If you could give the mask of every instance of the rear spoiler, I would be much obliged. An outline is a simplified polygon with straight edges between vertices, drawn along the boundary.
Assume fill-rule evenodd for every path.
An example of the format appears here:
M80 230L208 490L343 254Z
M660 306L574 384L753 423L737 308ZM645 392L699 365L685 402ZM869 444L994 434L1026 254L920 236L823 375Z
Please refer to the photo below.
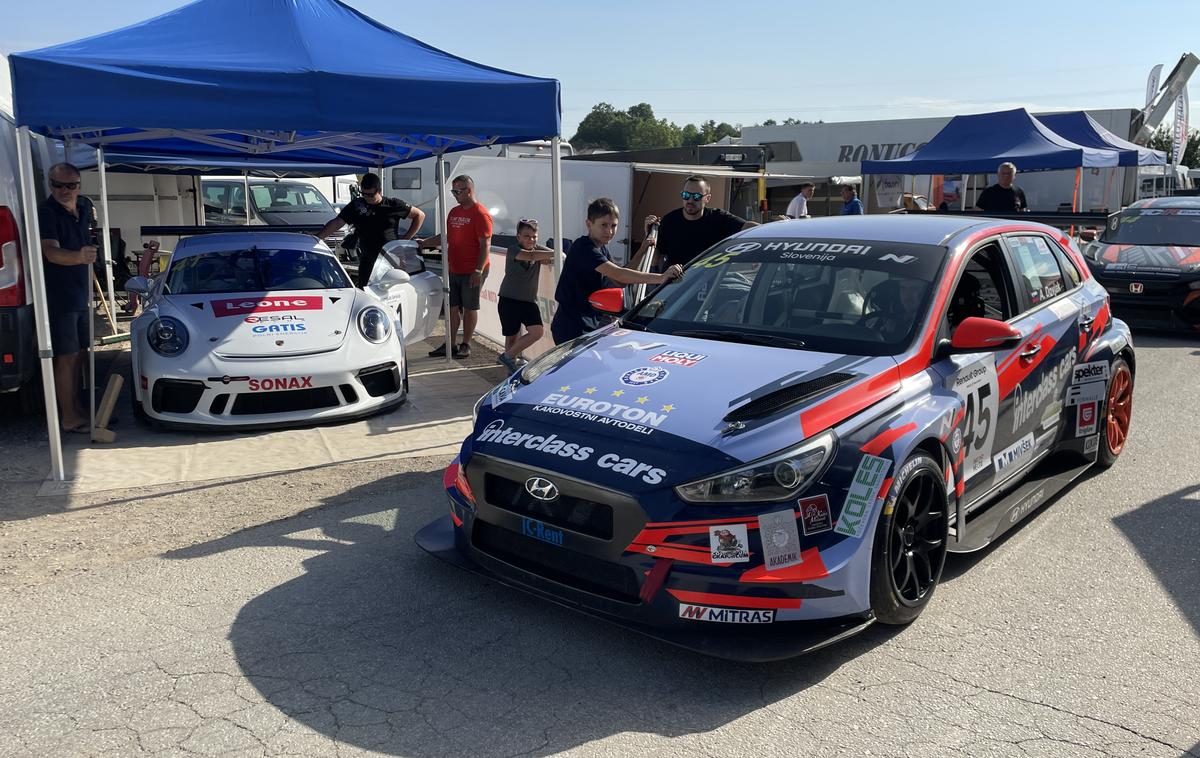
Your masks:
M275 232L286 232L315 235L325 227L322 223L317 225L257 225L249 226L245 225L171 226L142 226L139 231L143 237L150 236L193 236L220 233Z
M922 215L957 216L975 218L986 218L1039 223L1054 227L1100 227L1115 229L1120 213L1086 212L1073 213L1043 212L988 213L973 211L909 211L902 209L893 212L910 215Z

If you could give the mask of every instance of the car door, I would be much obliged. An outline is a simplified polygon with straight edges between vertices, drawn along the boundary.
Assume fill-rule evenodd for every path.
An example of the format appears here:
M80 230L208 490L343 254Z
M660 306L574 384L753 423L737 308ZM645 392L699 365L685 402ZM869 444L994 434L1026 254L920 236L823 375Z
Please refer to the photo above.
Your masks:
M1001 369L1012 364L1017 355L1017 349L1009 347L990 351L948 355L934 363L933 368L942 377L944 389L958 396L962 406L962 417L950 442L952 451L961 457L960 472L964 486L963 499L969 505L976 502L990 491L996 479L997 453L1011 450L1015 440L1011 432L1011 420L1006 424L1000 413L1002 396ZM1011 322L1021 309L1017 299L1007 255L998 237L979 244L970 251L956 273L950 299L939 325L939 340L948 341L961 322L971 316ZM955 420L951 418L944 425L948 430Z
M1061 437L1065 419L1066 393L1079 352L1078 307L1069 299L1075 283L1064 274L1049 240L1039 233L1005 234L1003 241L1014 276L1017 302L1022 312L1011 322L1022 334L1020 345L998 370L1001 393L1000 410L1001 433L1009 437L1010 445L995 454L995 483L1000 484L1022 473Z

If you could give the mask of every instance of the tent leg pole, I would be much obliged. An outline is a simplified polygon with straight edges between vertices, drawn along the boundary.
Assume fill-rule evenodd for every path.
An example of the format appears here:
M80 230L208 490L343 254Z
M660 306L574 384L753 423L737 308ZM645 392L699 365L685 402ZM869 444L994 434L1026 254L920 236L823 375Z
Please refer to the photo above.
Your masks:
M437 206L440 247L442 258L443 315L445 334L445 362L449 364L453 363L454 341L458 335L451 334L449 296L449 270L447 230L446 223L447 209L444 150L438 152L436 164L436 182L438 189Z
M563 243L561 157L560 153L561 138L556 136L551 139L552 220L553 232L555 241L553 267L554 283L556 287L561 274L565 252Z
M65 480L61 434L58 417L43 261L40 240L41 233L37 209L39 203L34 189L33 166L33 142L28 127L21 126L17 144L19 158L21 191L24 209L27 249L32 292L34 300L34 316L43 386L52 469L51 474L54 481L61 482Z
M104 267L107 274L108 309L111 320L115 322L116 313L113 284L114 260L111 248L111 226L109 208L104 149L101 145L97 150L97 162L101 187L101 210L103 217L102 231L103 235Z
M199 177L193 176L192 181L194 197L194 206L193 211L195 215L195 223L198 227L206 225L203 209L203 196L202 181Z
M248 227L251 223L251 216L250 203L251 205L250 191L248 179L248 171L243 170L245 213L245 222ZM156 202L156 214L157 212L157 200ZM159 241L161 244L161 239Z

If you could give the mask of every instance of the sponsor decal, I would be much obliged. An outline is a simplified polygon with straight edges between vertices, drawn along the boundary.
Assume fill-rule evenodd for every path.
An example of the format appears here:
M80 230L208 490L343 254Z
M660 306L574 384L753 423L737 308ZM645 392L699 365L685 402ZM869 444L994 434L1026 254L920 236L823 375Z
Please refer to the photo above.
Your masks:
M811 535L832 530L832 519L828 497L823 494L818 496L803 498L798 501L798 507L805 536Z
M785 253L816 253L827 254L818 258L825 260L834 260L836 254L867 255L873 246L855 245L848 245L844 243L808 241L810 242L773 242L766 245L764 250L771 251L779 251ZM813 256L783 255L779 257L787 259L800 258L809 259Z
M561 547L563 544L563 532L551 528L539 521L522 516L522 533L527 536Z
M1042 299L1047 300L1051 299L1064 291L1064 286L1061 280L1050 283L1041 290Z
M651 404L648 396L639 396L635 393L623 403L613 397L623 398L625 391L619 390L610 393L605 400L596 395L596 387L585 390L592 396L577 396L560 393L552 393L532 407L535 412L549 413L616 427L643 434L649 434L667 420L669 412L676 408L673 404Z
M906 142L904 143L844 144L839 146L839 154L837 162L860 162L864 160L889 160L902 157L925 146L928 142Z
M954 431L952 439L952 451L955 456L957 456L963 445L963 438L961 430L956 428Z
M1008 448L995 455L992 461L998 474L1002 472L1014 470L1032 457L1035 449L1035 443L1033 434L1029 433Z
M1084 447L1084 453L1089 454L1097 452L1099 443L1099 435L1096 435L1085 440Z
M953 408L951 408L942 416L940 421L939 436L944 439L953 427L955 413Z
M303 324L287 324L270 324L268 325L260 324L252 326L251 331L257 336L268 334L276 334L284 332L293 333L306 333L306 326Z
M783 511L760 515L758 519L760 536L764 555L764 568L768 571L779 569L802 563L799 542L799 535L796 524L796 512L790 508Z
M259 391L286 390L308 388L312 388L312 376L305 377L276 378L256 379L250 379L248 383L248 389L251 391Z
M1061 417L1063 404L1060 399L1048 407L1041 420L1040 427L1043 429L1048 429L1057 425Z
M241 316L257 313L299 310L323 310L323 299L316 296L295 298L273 298L251 299L244 298L215 300L210 302L216 317Z
M1049 305L1048 309L1056 315L1060 319L1065 320L1072 317L1076 312L1076 308L1073 306L1071 301L1064 300L1055 302Z
M728 253L738 253L747 252L759 249L761 247L760 243L754 242L743 242L732 245L724 250Z
M1109 364L1105 361L1100 361L1077 365L1073 370L1071 383L1072 385L1099 380L1107 381L1109 378Z
M918 259L916 256L910 255L899 256L889 253L879 258L880 261L892 261L901 264L906 264Z
M1068 388L1067 395L1067 406L1073 406L1091 402L1101 402L1105 394L1106 382L1102 381L1096 381L1082 384L1074 385Z
M497 408L505 402L512 399L514 395L513 381L509 379L502 382L489 393L489 400L490 404L493 409Z
M643 481L649 484L659 484L667 474L664 469L654 467L650 464L640 462L634 459L620 456L616 454L609 453L600 457L597 461L598 467L611 469L615 473L620 473L635 478L640 476Z
M716 564L724 564L748 562L749 558L747 527L745 523L711 527L709 531L710 537L711 563Z
M285 314L281 315L249 316L244 319L245 323L249 323L254 324L258 323L281 322L302 322L306 321L303 317L292 314Z
M693 620L724 623L765 624L773 623L775 619L775 613L774 609L764 610L742 610L701 606L686 604L680 604L679 611L679 617Z
M610 350L615 350L624 348L628 348L637 351L642 351L653 350L667 347L667 343L657 342L652 342L640 343L633 340L613 345L608 348Z
M1056 365L1043 373L1038 383L1033 389L1026 392L1020 383L1013 389L1013 434L1018 431L1050 397L1058 395L1076 361L1077 351L1073 346L1066 356Z
M879 495L879 490L891 464L891 460L867 454L863 456L856 471L836 526L835 532L857 538L862 537L866 530L866 524L871 508Z
M649 358L649 361L670 364L685 367L691 367L708 357L707 355L673 350L669 350Z
M489 423L474 440L515 447L519 446L529 450L579 461L588 461L596 449L573 442L569 442L553 434L547 436L524 433L504 425L504 420L498 419ZM643 480L646 484L659 484L667 474L665 469L610 453L599 456L596 462L598 467Z
M620 379L621 383L628 386L639 387L655 384L665 379L669 374L668 369L657 367L639 367L623 374Z
M620 337L629 335L631 332L631 330L623 329L618 329L620 330L615 330L609 333L609 336L614 337Z
M1097 429L1098 406L1096 402L1088 402L1086 403L1081 403L1078 407L1076 437L1083 437L1095 434Z
M1010 513L1010 523L1014 523L1034 509L1044 501L1045 497L1045 488L1040 486L1037 490L1013 507Z

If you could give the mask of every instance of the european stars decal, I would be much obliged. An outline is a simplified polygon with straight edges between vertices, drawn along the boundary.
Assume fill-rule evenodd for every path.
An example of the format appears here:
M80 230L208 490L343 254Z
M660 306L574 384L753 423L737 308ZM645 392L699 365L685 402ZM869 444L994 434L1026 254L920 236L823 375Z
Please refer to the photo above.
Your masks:
M639 397L636 402L640 403L638 404L643 404L648 401L649 397Z
M667 405L662 407L662 411L669 412L674 409L675 406L671 405Z
M586 390L585 389L586 394L591 394L595 392L597 388L593 387Z
M560 391L565 392L569 390L571 386L567 385L569 386L564 386L560 387Z
M613 396L617 396L618 397L624 394L624 390L617 390L612 392Z

